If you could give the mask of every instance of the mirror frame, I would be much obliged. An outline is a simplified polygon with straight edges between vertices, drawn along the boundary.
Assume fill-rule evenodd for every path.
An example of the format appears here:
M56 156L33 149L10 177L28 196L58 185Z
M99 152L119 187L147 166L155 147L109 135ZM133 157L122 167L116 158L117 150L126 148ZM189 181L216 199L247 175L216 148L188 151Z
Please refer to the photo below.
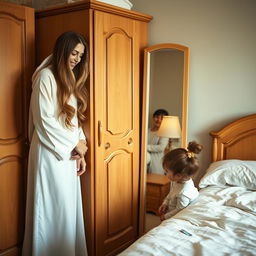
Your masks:
M181 138L181 147L187 148L187 130L188 108L188 101L189 79L189 47L179 44L166 43L162 44L157 44L144 49L144 63L143 86L142 111L142 118L141 141L141 163L140 170L141 168L140 177L140 202L139 237L145 233L145 225L146 203L146 157L147 139L148 121L149 99L150 85L149 87L150 67L150 54L155 51L163 49L174 49L182 51L184 54L184 62L183 66L184 70L183 75L183 88L182 111L182 116L181 125L182 129Z

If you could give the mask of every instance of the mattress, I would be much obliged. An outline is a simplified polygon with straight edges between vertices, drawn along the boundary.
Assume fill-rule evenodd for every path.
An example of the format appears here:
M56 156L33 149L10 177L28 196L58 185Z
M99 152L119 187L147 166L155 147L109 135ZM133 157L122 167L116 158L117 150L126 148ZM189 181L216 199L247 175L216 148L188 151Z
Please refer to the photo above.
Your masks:
M187 207L171 218L162 222L159 226L153 229L139 239L127 249L120 254L121 256L154 255L164 256L167 255L211 255L215 256L228 255L256 255L256 192L242 187L232 186L208 186L200 190L200 196Z

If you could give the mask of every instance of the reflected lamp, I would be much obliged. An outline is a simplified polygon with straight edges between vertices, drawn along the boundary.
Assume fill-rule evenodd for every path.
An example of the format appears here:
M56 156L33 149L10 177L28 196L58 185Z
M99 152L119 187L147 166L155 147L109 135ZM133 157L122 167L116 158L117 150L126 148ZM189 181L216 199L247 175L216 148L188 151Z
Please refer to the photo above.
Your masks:
M163 116L163 118L160 127L157 132L156 135L160 137L165 137L169 138L169 142L166 148L165 149L164 154L165 154L171 150L172 150L172 144L173 140L171 139L179 139L181 136L181 129L180 125L179 118L178 116Z

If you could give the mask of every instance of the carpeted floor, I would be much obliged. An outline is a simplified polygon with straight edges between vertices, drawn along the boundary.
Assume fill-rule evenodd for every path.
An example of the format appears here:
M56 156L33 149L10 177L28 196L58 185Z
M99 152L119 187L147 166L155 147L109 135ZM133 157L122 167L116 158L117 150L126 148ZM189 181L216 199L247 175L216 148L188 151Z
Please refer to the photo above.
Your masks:
M160 218L161 217L154 215L156 214L150 213L147 212L146 215L145 227L145 231L147 232L151 229L157 226L161 223Z

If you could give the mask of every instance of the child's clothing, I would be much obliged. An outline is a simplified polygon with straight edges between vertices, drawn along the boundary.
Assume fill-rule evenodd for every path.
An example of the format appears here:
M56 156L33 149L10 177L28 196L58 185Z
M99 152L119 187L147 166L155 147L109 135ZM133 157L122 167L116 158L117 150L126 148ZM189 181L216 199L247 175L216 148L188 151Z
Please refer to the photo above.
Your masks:
M170 191L166 198L164 199L163 204L166 204L168 207L168 212L164 215L166 220L167 219L173 216L181 210L186 207L197 197L199 193L196 187L195 187L192 179L188 179L190 180L183 182L185 183L171 182L170 189Z

